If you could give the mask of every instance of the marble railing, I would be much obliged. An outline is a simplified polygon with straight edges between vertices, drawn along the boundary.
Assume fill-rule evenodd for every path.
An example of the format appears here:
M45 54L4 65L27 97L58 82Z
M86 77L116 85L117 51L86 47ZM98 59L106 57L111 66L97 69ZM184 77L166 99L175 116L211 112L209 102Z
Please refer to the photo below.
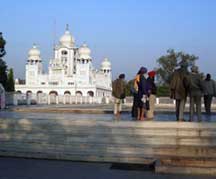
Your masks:
M84 96L80 96L62 95L50 95L42 93L43 94L31 94L29 95L17 93L6 93L5 98L6 105L20 105L43 104L94 104L109 103L111 99L108 97L98 97Z
M19 105L26 104L24 105L39 104L106 104L113 103L113 97L99 97L93 96L95 97L87 96L81 96L61 95L56 96L54 95L49 95L44 93L36 94L31 94L29 95L17 93L6 93L5 96L3 94L0 98L1 106L5 106L4 104L5 102L6 106L13 105ZM156 105L165 106L175 106L175 100L171 99L168 97L160 97L156 98ZM124 101L126 105L132 105L133 101L133 97L127 97ZM216 107L216 98L214 98L212 104L213 107ZM189 106L189 99L187 99L186 107L187 106Z

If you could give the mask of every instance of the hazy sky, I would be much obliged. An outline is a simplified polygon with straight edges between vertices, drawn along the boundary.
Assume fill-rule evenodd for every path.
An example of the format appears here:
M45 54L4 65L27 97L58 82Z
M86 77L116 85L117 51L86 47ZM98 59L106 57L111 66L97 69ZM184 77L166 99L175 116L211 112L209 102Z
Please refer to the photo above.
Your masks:
M5 59L9 67L14 67L15 78L24 78L25 74L25 65L27 58L27 54L33 43L37 43L40 48L45 70L47 71L49 61L53 56L53 43L55 38L58 43L59 37L65 32L65 24L68 23L71 32L75 38L77 46L86 41L92 51L93 63L96 68L99 68L101 62L104 57L108 57L112 63L113 75L115 77L120 73L125 72L127 79L131 79L138 70L139 66L145 66L151 69L157 66L156 59L165 54L167 49L171 48L193 54L199 56L198 64L204 73L209 72L213 74L213 78L216 78L215 62L216 56L216 0L105 0L63 0L59 1L49 0L36 0L38 1L22 0L19 1L11 0L1 1L0 8L0 31L2 31L7 43L6 47L7 55ZM56 21L56 26L53 25Z

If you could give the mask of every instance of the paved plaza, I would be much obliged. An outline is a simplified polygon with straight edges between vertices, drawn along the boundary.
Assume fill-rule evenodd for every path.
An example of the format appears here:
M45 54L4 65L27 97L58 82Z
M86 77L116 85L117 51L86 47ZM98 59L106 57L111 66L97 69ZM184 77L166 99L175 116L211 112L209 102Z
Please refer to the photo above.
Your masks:
M34 119L62 119L75 120L79 119L80 120L84 119L99 120L114 120L113 109L113 104L78 104L66 105L60 104L58 105L30 105L24 106L26 105L14 106L15 107L10 106L7 110L0 111L0 118L14 118L21 119L19 118ZM174 106L156 106L156 110L155 115L156 113L154 120L159 121L175 121L176 119L174 110ZM123 111L121 116L121 120L128 121L134 120L131 116L131 105L123 105ZM216 111L214 108L212 111L212 116L205 116L203 108L203 121L210 122L215 122L216 118ZM188 109L186 109L185 120L189 119Z

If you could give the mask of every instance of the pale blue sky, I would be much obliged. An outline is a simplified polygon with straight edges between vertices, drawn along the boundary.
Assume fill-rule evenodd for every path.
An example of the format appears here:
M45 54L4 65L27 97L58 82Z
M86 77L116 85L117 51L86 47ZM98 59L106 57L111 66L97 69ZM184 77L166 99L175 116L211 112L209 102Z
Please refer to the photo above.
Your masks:
M30 49L33 43L37 43L40 48L45 70L50 59L53 55L54 27L54 19L56 22L56 42L64 32L65 26L68 22L71 31L76 40L76 44L79 45L83 42L87 43L92 51L93 62L94 66L98 68L103 58L108 57L112 63L113 73L114 77L123 72L126 74L127 79L131 79L138 70L139 66L145 66L151 69L157 66L156 59L166 53L167 49L171 48L193 54L199 56L198 64L204 73L211 72L216 79L216 73L215 69L216 63L216 1L214 0L112 0L107 1L97 0L60 0L62 1L42 0L33 1L27 0L18 1L10 0L1 2L0 8L1 16L0 29L8 43L6 47L7 53L5 59L9 67L13 67L15 72L15 77L24 78L25 74L25 66L28 49Z

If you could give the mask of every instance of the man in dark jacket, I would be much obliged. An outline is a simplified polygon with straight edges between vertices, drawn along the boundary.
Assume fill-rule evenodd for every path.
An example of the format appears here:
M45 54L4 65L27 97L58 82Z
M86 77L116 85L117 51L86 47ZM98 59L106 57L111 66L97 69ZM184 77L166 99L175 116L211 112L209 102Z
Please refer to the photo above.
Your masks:
M113 83L112 90L112 94L114 98L114 115L118 118L120 117L120 113L122 108L122 102L125 97L126 93L125 94L126 90L126 84L124 80L125 78L125 74L120 74L118 79L116 79Z
M147 86L147 82L145 76L145 75L147 72L147 68L143 67L141 67L139 71L140 71L138 87L138 105L137 116L137 120L143 120L145 119L146 105Z
M188 66L186 62L180 62L180 68L174 71L174 73L173 73L170 85L171 97L173 99L175 99L176 105L176 115L177 121L184 121L184 110L186 101L187 93L187 74L188 76L187 66Z
M212 99L216 90L215 87L215 81L211 79L211 75L209 73L208 75L207 73L206 78L203 82L204 92L204 102L206 114L209 115L211 114L211 107Z
M198 67L196 66L192 66L191 69L191 74L189 76L189 86L190 104L190 121L193 121L194 109L194 105L196 105L196 110L197 116L199 123L201 120L201 98L203 94L203 87L202 78L198 71Z

